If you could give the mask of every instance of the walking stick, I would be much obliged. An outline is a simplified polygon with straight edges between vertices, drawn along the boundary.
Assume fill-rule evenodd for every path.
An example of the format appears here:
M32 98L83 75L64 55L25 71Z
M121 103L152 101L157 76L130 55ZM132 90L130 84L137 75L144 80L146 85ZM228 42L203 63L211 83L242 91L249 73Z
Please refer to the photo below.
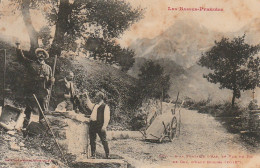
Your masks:
M60 152L62 157L67 164L68 164L67 160L66 160L62 151L59 145L53 132L44 114L42 109L36 96L34 95L36 94L33 94L34 98L37 103L39 109L44 118L44 120L45 120L50 131L53 137L58 148Z
M48 96L47 107L48 108L47 111L49 108L49 104L51 96L51 93L53 85L51 82L50 91ZM55 55L54 64L53 68L53 72L51 76L54 77L55 73L56 63L57 59L57 55Z

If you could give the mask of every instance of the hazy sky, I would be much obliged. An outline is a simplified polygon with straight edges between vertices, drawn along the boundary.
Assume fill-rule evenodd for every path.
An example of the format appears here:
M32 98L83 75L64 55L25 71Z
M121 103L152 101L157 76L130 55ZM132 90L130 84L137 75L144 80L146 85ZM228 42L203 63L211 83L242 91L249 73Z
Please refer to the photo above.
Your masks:
M146 8L146 12L144 18L137 23L132 26L130 30L125 33L121 41L126 45L130 43L137 38L152 38L161 33L170 26L178 19L183 20L189 21L191 19L196 21L200 24L210 29L217 31L227 32L231 31L235 31L241 28L251 20L255 18L260 17L260 0L142 0L134 1L130 0L128 1L135 6L139 5L143 8ZM168 7L179 8L179 7L188 8L196 8L200 7L213 8L223 8L224 12L217 12L187 11L168 11Z
M152 38L160 34L170 26L177 20L187 20L187 22L192 19L196 21L200 24L210 29L218 31L235 31L237 30L246 24L251 20L260 16L260 0L126 0L129 2L135 7L145 8L144 18L137 23L131 26L131 28L127 31L125 33L119 41L125 47L138 38ZM8 0L2 0L0 7L1 13L2 14L0 21L0 32L4 34L18 37L22 40L29 40L21 15L15 15L10 12L10 8L6 7L5 4ZM223 8L224 12L188 11L169 11L167 7L177 8L181 7L186 8L197 8L201 7L212 8ZM33 20L34 25L38 30L45 22L39 13L34 13Z

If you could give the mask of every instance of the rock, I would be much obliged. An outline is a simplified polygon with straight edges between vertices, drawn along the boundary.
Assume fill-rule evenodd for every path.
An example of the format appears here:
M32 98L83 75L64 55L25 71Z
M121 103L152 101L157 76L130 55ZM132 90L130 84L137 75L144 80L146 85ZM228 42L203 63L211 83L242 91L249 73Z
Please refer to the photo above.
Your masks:
M1 115L0 116L0 126L4 127L6 129L10 130L14 129L17 124L18 119L21 120L22 120L24 115L21 114L23 114L23 110L20 109L10 105L6 105L2 111Z
M108 140L117 139L142 139L143 135L142 134L140 131L107 131L107 138Z
M75 163L74 161L71 165L71 167L75 168L82 167L94 167L101 168L105 167L114 168L127 168L127 162L123 161L125 160L113 159L85 159L87 158L80 160L77 159Z
M13 130L14 129L14 125L8 125L2 122L0 122L0 126L8 130Z
M11 142L15 142L16 140L16 138L15 137L11 137L10 140Z
M4 139L6 141L10 141L12 139L10 137L4 136L3 140Z
M16 130L21 130L22 128L25 116L25 114L23 113L21 113L17 120L15 127Z
M59 144L64 151L65 155L66 154L78 155L87 151L88 145L88 124L85 122L89 119L80 114L78 114L72 111L68 112L61 113L55 112L53 112L52 115L46 115L46 117L51 126L53 133L54 133Z
M14 135L15 133L15 131L8 131L6 132L10 135Z
M27 128L28 135L32 136L34 135L45 134L47 128L42 124L38 122L34 122L34 121L30 123Z
M19 145L20 147L24 147L26 145L22 142L20 142Z
M10 142L10 149L15 151L19 151L20 150L20 146L19 146L14 142Z

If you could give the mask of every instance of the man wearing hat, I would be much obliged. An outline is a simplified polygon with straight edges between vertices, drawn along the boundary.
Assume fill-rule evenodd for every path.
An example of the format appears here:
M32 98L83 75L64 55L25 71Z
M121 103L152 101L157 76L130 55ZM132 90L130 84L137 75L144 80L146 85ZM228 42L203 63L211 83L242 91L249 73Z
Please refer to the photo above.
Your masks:
M47 106L48 97L50 90L51 85L53 85L55 81L54 77L52 77L52 70L50 66L45 63L45 59L49 58L49 54L45 50L41 48L37 48L35 51L36 59L32 60L24 56L19 43L17 43L17 55L19 59L24 65L27 71L27 73L25 73L24 80L24 85L23 90L24 88L24 94L26 105L25 113L26 117L23 124L23 128L26 128L28 126L32 112L38 113L39 115L39 121L44 118L43 117L33 97L33 94L35 94L40 104L43 111L46 111L48 107Z
M94 100L95 103L92 103L88 96L87 92L83 93L86 97L86 104L92 111L92 112L90 116L89 134L90 138L91 154L92 158L95 158L96 156L96 134L98 134L100 138L104 148L106 156L106 158L110 158L109 153L109 148L108 143L106 137L106 131L110 118L110 109L108 105L104 103L104 93L100 92L96 93Z

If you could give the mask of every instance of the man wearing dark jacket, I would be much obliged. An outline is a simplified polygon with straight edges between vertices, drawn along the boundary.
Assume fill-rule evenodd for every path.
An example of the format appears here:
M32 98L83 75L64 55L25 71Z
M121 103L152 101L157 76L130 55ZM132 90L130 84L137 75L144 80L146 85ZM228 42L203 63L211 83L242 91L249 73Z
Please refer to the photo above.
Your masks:
M49 108L47 107L48 101L48 97L50 90L51 85L54 84L55 80L52 76L52 70L50 66L46 64L44 60L50 57L48 54L44 49L38 48L35 50L36 60L32 60L25 56L20 48L20 44L18 42L17 44L17 55L20 61L24 64L25 68L27 68L27 73L25 73L24 80L24 94L26 105L25 113L26 117L23 124L23 128L26 128L28 126L32 112L35 112L39 114L39 121L44 118L43 117L43 116L39 110L37 105L33 97L33 94L35 94L38 100L43 111L45 111Z
M106 156L106 158L110 158L109 154L109 150L108 143L106 137L106 131L110 118L110 109L108 105L104 103L104 93L100 92L98 92L95 97L95 103L97 104L92 103L89 98L87 93L85 93L86 97L87 97L86 104L92 111L91 115L90 116L90 124L89 131L91 150L91 154L92 158L95 158L96 156L96 134L98 134L100 138L104 148Z

